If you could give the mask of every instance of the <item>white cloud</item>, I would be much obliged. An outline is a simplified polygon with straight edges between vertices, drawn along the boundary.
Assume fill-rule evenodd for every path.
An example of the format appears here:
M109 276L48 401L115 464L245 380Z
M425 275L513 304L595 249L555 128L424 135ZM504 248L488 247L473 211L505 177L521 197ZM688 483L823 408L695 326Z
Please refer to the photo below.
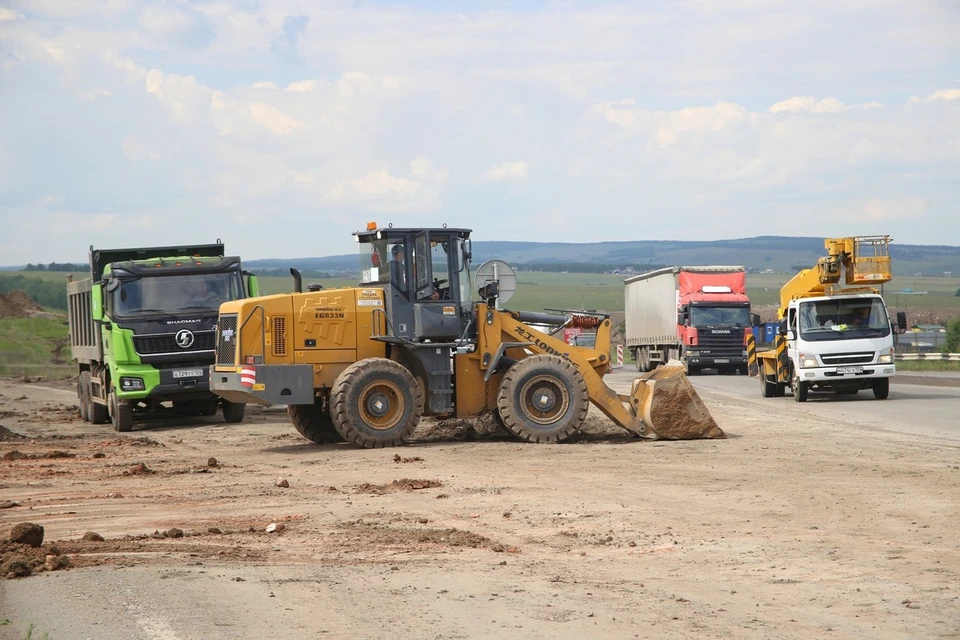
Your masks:
M306 80L298 82L290 83L285 89L285 91L292 92L307 92L315 90L317 86L317 82L314 80Z
M286 115L273 106L263 103L254 103L249 106L250 112L257 121L276 135L286 136L292 133L304 124Z
M812 97L793 97L776 103L770 107L769 113L773 114L786 112L791 113L805 112L816 113L837 113L853 109L871 109L884 108L880 102L871 102L860 105L847 105L835 98L826 98L819 101Z
M161 157L157 154L145 148L143 144L135 137L129 136L122 140L121 144L121 148L125 156L133 162L137 162L142 159L157 160Z
M871 199L866 202L859 211L854 211L853 220L861 222L888 222L900 220L914 220L924 217L931 207L931 203L921 198L904 198L891 200L877 199Z
M619 126L629 135L643 133L652 135L662 149L675 143L681 137L687 134L700 134L719 131L749 121L751 116L744 107L728 102L720 102L708 107L688 107L673 111L656 111L634 108L635 100L628 100L594 105L591 109L610 122Z
M271 82L257 82L253 84L252 83L251 88L258 89L262 89L275 90L279 88L275 83Z
M22 19L25 17L21 14L13 10L8 8L0 7L0 22L10 21Z
M527 179L529 175L529 163L522 161L510 161L500 163L490 168L483 172L483 177L488 180L496 182L503 181L522 181Z
M934 92L923 98L915 96L911 97L911 102L915 103L920 102L925 103L937 101L951 101L960 99L960 89L949 89Z

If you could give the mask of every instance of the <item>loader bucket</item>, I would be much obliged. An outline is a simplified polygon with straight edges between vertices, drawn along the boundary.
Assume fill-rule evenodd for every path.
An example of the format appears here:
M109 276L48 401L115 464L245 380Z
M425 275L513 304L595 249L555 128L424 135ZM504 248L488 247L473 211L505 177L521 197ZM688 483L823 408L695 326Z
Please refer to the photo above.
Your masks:
M687 378L684 366L678 362L672 362L638 377L632 385L630 403L636 413L645 423L649 436L665 439L693 439L726 437Z

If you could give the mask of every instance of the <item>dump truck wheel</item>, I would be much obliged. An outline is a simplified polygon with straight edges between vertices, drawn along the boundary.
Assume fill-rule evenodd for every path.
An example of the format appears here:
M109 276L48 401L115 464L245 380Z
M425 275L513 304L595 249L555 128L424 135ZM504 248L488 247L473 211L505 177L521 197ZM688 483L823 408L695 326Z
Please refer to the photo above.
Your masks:
M342 442L343 439L334 426L330 414L317 404L311 405L288 405L287 410L291 423L303 437L317 444L324 444Z
M541 355L528 357L509 368L503 377L497 397L497 405L505 426L516 437L532 442L549 443L562 442L573 436L580 428L587 414L589 400L587 386L582 376L572 363L558 356Z
M876 399L881 400L887 399L889 395L889 378L883 378L874 382L873 392Z
M236 403L224 400L222 403L222 411L225 422L230 423L238 423L242 422L245 416L245 403Z
M120 432L128 432L132 430L133 424L133 405L128 402L118 400L115 393L111 391L108 397L110 408L110 417L115 431Z
M80 415L83 420L89 422L90 420L89 411L90 407L89 390L89 373L83 371L78 378L78 400L80 408Z
M413 432L420 420L423 406L423 397L419 384L413 375L399 363L383 358L370 358L350 364L338 377L330 392L330 412L333 424L344 440L365 448L376 448L399 445Z

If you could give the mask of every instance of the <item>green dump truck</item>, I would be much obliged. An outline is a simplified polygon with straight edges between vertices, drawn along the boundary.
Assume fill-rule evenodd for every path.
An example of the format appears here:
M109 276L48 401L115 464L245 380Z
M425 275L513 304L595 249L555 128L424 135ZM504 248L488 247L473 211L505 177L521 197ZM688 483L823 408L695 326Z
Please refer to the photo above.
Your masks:
M111 422L117 432L131 431L135 421L158 414L214 415L221 410L226 423L242 422L246 405L225 401L210 392L208 370L215 360L218 310L222 302L259 295L256 277L243 271L239 257L225 256L223 243L217 244L104 250L90 247L90 278L67 283L69 332L72 356L79 368L77 391L82 418L97 425Z

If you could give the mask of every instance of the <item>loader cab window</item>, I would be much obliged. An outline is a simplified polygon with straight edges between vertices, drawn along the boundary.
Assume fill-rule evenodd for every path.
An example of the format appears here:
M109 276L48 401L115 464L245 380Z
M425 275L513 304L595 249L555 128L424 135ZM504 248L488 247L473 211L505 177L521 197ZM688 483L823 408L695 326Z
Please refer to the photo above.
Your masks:
M468 247L466 240L457 237L455 253L451 256L455 269L458 273L459 299L462 305L466 306L472 304L472 286L469 268L469 260L467 259Z

